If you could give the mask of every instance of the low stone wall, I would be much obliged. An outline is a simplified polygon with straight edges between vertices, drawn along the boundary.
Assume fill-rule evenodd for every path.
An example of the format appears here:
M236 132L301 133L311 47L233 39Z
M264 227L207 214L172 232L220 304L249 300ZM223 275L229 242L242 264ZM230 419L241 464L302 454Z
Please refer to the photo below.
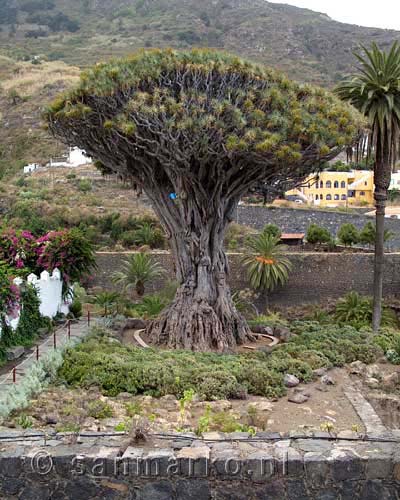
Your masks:
M332 235L336 235L341 225L345 223L353 223L359 230L369 221L374 221L374 218L362 214L319 210L273 207L251 206L239 206L236 219L238 223L261 230L268 223L276 224L284 232L291 233L306 232L308 227L313 223L324 227L330 231ZM385 221L386 228L390 230L394 233L394 238L388 243L388 247L393 251L400 251L400 220L387 218Z
M273 292L270 296L270 303L283 306L322 302L340 297L352 290L365 294L371 294L373 282L373 254L361 253L341 253L337 254L300 252L287 254L293 265L289 281L284 287ZM99 268L94 278L93 285L108 289L113 287L110 277L113 272L121 269L122 263L130 253L117 253L99 252L96 257ZM384 296L397 296L400 292L400 254L386 254L386 259L384 279ZM241 264L241 254L229 254L230 270L229 282L233 290L241 290L249 287L245 272ZM157 291L174 279L174 268L172 256L168 253L155 253L154 255L167 271L166 277L149 285L149 291Z
M400 466L399 435L396 431L385 436L366 436L363 440L351 433L344 433L335 439L328 434L282 436L278 434L262 433L252 437L245 433L226 434L208 433L201 441L193 435L180 436L167 440L154 438L150 446L129 446L125 437L106 436L94 433L80 436L76 444L69 444L71 436L45 436L41 433L31 431L25 434L17 433L0 434L0 498L7 500L96 500L100 499L175 500L332 500L336 499L385 500L397 499L400 488Z

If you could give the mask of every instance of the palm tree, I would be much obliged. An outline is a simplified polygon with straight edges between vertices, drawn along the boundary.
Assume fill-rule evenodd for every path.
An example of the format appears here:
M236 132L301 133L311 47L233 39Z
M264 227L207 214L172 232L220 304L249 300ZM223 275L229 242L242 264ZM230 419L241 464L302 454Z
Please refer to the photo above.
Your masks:
M134 289L139 297L144 296L146 284L158 278L164 274L164 270L157 261L154 260L152 256L146 253L136 253L129 256L123 263L122 271L116 272L114 273L112 278L114 283L122 286L128 291Z
M385 209L391 177L392 169L398 156L398 148L400 137L400 47L396 41L388 53L381 51L375 43L370 50L362 46L365 55L354 54L360 63L359 73L342 83L336 88L336 92L340 98L349 102L365 115L370 121L369 150L374 154L374 171L376 218L376 228L373 303L373 328L376 332L381 325L384 254L384 225Z
M251 286L255 289L266 293L265 297L268 298L267 293L273 290L279 285L283 285L288 281L289 273L292 269L292 265L288 258L284 255L283 251L285 247L279 244L279 238L267 232L263 232L257 236L252 238L247 241L247 251L242 263L247 267L248 276Z
M104 309L104 316L107 317L119 300L121 296L116 292L105 291L96 295L94 299L93 303L100 307Z

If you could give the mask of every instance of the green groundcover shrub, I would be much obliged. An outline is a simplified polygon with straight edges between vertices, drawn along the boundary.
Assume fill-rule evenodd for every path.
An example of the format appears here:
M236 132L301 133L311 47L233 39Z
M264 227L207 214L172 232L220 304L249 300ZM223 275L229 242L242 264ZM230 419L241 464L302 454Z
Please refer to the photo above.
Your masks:
M204 401L227 398L236 399L244 398L249 394L273 398L282 396L286 392L283 382L284 373L291 373L306 382L313 378L313 368L339 366L359 359L367 363L374 362L382 353L381 349L372 342L371 331L358 331L351 327L341 327L334 325L323 326L315 322L296 322L290 326L293 332L298 334L290 342L279 347L271 354L259 352L236 355L223 355L211 353L195 353L187 351L168 351L156 349L140 349L110 342L106 331L96 328L88 339L76 348L67 351L64 362L59 372L59 381L75 387L83 387L98 386L105 395L115 396L122 392L128 392L134 395L143 394L157 397L172 393L180 398L186 390L193 389Z

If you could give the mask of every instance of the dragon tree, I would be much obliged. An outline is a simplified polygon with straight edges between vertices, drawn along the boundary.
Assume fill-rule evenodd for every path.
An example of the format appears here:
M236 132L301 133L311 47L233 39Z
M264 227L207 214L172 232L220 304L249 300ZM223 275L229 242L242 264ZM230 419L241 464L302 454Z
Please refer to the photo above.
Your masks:
M244 61L234 56L207 50L178 51L168 50L141 51L128 58L97 65L82 74L79 86L54 102L44 115L51 133L69 145L79 146L109 169L131 179L146 192L166 232L175 261L179 286L174 301L148 328L153 341L174 348L227 351L244 342L251 334L246 322L234 306L227 283L228 263L223 248L224 230L232 220L240 197L261 181L275 186L300 181L355 140L361 122L354 109L322 89L292 82L285 76L271 69Z

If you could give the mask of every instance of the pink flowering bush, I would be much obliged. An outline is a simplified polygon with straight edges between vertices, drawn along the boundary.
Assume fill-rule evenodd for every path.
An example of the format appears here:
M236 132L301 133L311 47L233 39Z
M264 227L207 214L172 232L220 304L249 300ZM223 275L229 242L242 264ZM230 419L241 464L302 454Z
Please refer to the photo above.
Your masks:
M37 238L28 231L16 231L12 229L7 229L0 231L0 259L17 270L18 274L26 275L32 272L39 275L44 269L51 273L57 267L61 272L64 285L75 282L79 282L88 275L96 266L93 245L86 239L81 231L75 228L70 230L52 231L41 237Z
M13 316L17 316L19 309L20 293L19 289L13 282L14 275L13 277L11 270L4 262L0 262L0 320L3 319L6 315Z

